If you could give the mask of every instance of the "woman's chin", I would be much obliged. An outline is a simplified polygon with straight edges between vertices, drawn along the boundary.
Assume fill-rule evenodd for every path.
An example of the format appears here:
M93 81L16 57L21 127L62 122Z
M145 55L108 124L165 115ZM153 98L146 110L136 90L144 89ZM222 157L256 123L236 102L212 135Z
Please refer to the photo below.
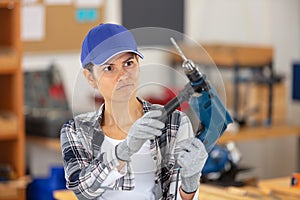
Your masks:
M130 90L126 91L124 91L115 93L112 98L113 101L120 102L127 102L132 98L134 97L135 99L135 92L134 94L132 90L128 91Z

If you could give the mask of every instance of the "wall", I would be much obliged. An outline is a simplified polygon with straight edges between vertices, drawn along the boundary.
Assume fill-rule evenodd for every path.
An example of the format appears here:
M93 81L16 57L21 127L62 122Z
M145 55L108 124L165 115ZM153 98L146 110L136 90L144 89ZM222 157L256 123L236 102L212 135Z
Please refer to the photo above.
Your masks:
M287 73L292 60L298 58L298 60L300 55L299 34L299 27L300 21L299 16L300 4L298 0L279 0L275 1L269 0L257 0L247 1L229 0L225 1L219 0L188 0L186 3L186 33L195 39L202 42L213 41L253 44L263 45L268 44L272 45L275 49L275 58L274 63L276 71Z

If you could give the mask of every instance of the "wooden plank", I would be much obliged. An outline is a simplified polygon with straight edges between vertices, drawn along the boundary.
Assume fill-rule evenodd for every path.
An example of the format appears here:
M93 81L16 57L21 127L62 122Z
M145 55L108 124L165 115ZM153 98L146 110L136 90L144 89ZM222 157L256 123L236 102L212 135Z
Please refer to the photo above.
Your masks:
M75 195L72 191L68 190L57 190L53 192L53 195L56 200L75 200L77 199Z
M279 137L285 137L291 135L300 135L300 127L296 126L284 125L275 125L277 126L265 127L261 127L263 126L257 127L248 127L242 128L236 133L229 132L225 132L224 135L221 136L218 141L221 144L223 144L231 141L238 142L256 140L262 140L270 138Z
M200 187L199 192L199 199L210 199L231 200L254 200L255 198L245 195L238 194L233 192L231 192L225 188L204 184L203 183Z
M291 187L290 182L291 182L291 178L289 177L283 177L279 178L275 178L273 179L263 180L259 181L258 186L260 188L268 193L276 193L281 194L287 196L295 197L300 198L300 189L298 188Z
M200 44L199 46L193 45L189 45L183 43L179 45L182 50L187 58L192 60L197 63L206 64L210 65L214 63L219 67L225 67L232 68L238 65L241 67L263 67L271 62L273 58L273 50L271 46L256 46L252 45L230 44L222 43ZM175 54L175 50L171 49L174 53L171 58L173 62L183 62L179 55Z
M260 188L252 187L235 188L233 189L232 187L228 188L221 188L204 184L201 184L200 186L198 198L200 200L254 200L259 199L270 200L279 199L290 200L294 200L298 199L294 197L289 197L285 195L276 195L266 194L259 189ZM54 198L58 200L75 200L77 199L73 192L69 190L57 190L53 192L53 194Z

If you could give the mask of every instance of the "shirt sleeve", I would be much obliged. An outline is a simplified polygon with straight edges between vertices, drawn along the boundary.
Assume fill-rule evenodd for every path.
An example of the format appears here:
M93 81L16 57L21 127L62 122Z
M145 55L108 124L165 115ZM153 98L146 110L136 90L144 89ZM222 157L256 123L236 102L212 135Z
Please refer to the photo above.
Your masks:
M124 176L127 172L126 168L128 167L126 166L124 166L119 173L117 169L113 169L108 175L104 181L102 182L101 186L103 187L107 187L112 186L115 182L117 180ZM127 165L127 163L124 164Z
M116 161L113 160L109 161L107 159L106 153L99 153L94 159L92 153L91 142L84 135L84 134L77 130L75 130L75 125L74 120L72 120L62 126L60 138L62 150L63 163L65 171L65 175L67 188L73 190L78 199L94 199L101 195L106 189L113 189L119 186L117 180L115 184L110 187L102 187L101 185L107 177L112 170L116 168ZM121 182L125 181L118 181Z

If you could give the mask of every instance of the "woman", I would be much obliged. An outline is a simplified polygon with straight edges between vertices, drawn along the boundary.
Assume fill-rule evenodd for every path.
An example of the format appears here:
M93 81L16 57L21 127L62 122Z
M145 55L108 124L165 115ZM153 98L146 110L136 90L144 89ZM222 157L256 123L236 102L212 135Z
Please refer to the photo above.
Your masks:
M160 119L162 106L158 105L153 105L135 96L138 85L139 69L139 59L144 57L137 49L136 42L132 35L125 27L115 24L100 24L89 31L82 44L81 61L84 69L83 74L91 86L98 89L104 99L104 104L95 112L85 113L75 117L64 125L61 130L61 142L67 188L73 190L78 199L134 199L138 200L145 199L172 199L176 196L180 199L197 199L197 192L202 168L207 158L207 153L204 146L199 140L195 139L190 121L186 115L179 111L175 111L165 119ZM179 184L176 184L177 174L180 168Z

